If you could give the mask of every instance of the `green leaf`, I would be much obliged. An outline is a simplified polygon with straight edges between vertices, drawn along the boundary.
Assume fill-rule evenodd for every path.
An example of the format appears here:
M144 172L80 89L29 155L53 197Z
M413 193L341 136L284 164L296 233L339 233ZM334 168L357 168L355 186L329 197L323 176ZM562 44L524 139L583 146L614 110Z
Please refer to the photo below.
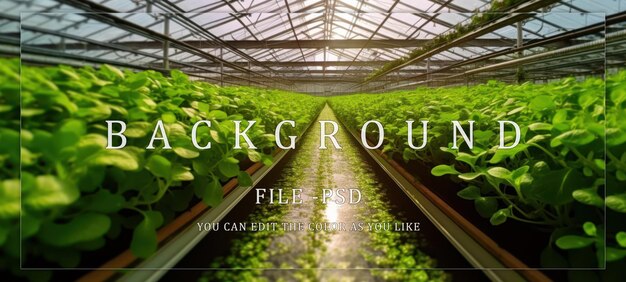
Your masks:
M126 78L125 84L129 89L134 90L135 90L147 84L149 81L147 76L146 73L141 72L133 75L127 79Z
M268 155L262 155L261 161L264 165L268 166L272 164L273 162L273 157Z
M249 187L253 185L253 182L250 176L247 172L243 171L240 171L237 178L240 186L245 187Z
M455 159L458 161L460 161L468 164L473 167L478 159L481 155L472 155L467 153L461 152L460 151Z
M616 240L619 246L626 248L626 232L621 231L616 234Z
M474 200L479 198L480 196L481 198L480 188L479 188L475 186L469 186L465 188L457 193L458 196L464 199L469 200Z
M171 175L171 170L172 166L171 162L162 156L153 154L148 159L146 164L146 168L155 176L164 178L169 179Z
M552 124L546 123L535 123L528 125L528 127L531 131L548 131L552 130Z
M234 177L238 175L239 171L239 167L237 163L233 163L229 158L224 159L218 163L218 170L226 177Z
M32 188L33 190L23 196L23 204L33 209L38 210L50 209L55 207L66 206L77 200L80 194L79 190L72 184L60 180L56 177L52 175L38 175Z
M183 137L185 138L179 138L174 141L172 145L173 149L174 152L179 156L188 159L192 159L197 157L201 154L198 151L198 149L194 147L191 143L191 139L187 137Z
M493 156L489 161L489 163L494 164L500 163L501 162L508 158L513 159L518 153L522 152L528 148L528 145L524 144L520 144L510 149L497 149L495 150L495 154Z
M453 174L456 175L460 174L453 166L449 165L438 165L431 170L431 174L435 176L441 176L449 174Z
M37 234L38 233L42 223L42 219L25 211L22 211L21 220L21 225L19 226L21 229L21 235L23 240L31 237ZM2 245L1 242L0 245Z
M207 206L214 207L218 205L222 201L223 195L223 189L220 183L215 177L209 180L208 184L204 190L203 188L203 193L202 197L203 201Z
M176 122L176 117L174 113L170 112L166 112L161 115L162 122L163 121L165 123L172 123Z
M0 147L0 155L7 155L10 162L14 164L15 166L19 166L20 156L20 135L18 131L7 129L0 128L0 144L3 144Z
M626 194L618 194L620 195L615 195L607 196L605 200L606 206L611 209L618 212L625 213L626 213Z
M262 157L260 153L254 150L248 149L247 154L249 159L253 162L257 162L261 161Z
M58 158L64 159L68 157L66 156L72 154L72 150L75 150L75 146L79 141L81 136L85 134L86 130L85 122L79 120L71 119L64 122L62 126L55 132L52 139L49 144L46 144L57 159Z
M142 122L138 121L136 122L131 122L127 124L127 128L125 132L124 133L125 136L132 138L140 138L145 136L149 134L154 128L154 126L147 122Z
M207 113L209 112L210 108L211 107L207 104L202 102L198 102L197 107L197 108L200 112Z
M20 214L21 209L20 204L20 183L19 179L8 179L0 182L0 220L7 219L18 218Z
M565 235L556 240L556 245L560 248L565 250L578 249L583 248L589 246L595 242L595 238L584 237L575 235Z
M502 179L509 180L511 179L511 173L508 169L501 167L493 167L489 169L488 168L487 173L490 175L494 177Z
M228 116L227 113L220 110L213 110L208 113L207 116L209 119L222 120L227 119Z
M531 100L529 104L529 108L533 111L539 111L550 110L556 108L556 104L553 102L554 98L550 96L545 95L541 95L536 97Z
M605 165L606 167L605 161L602 159L594 159L594 164L599 168L601 169L599 170L605 170Z
M595 136L586 129L576 129L565 132L554 138L552 140L550 143L550 147L557 147L563 144L570 146L582 146L590 143L595 140Z
M172 70L170 73L171 76L173 80L181 84L186 83L190 80L188 80L188 76L182 72L178 70Z
M480 215L485 218L489 218L490 217L497 211L498 207L498 202L495 198L479 197L478 198L474 200L474 204L475 208Z
M606 134L606 143L607 147L611 147L618 146L622 144L626 143L626 131L623 130L619 128L606 128L605 132Z
M402 157L405 162L407 162L410 160L416 159L417 157L416 153L411 149L409 148L404 148L403 152Z
M480 172L471 172L469 173L464 173L459 175L458 177L461 179L466 180L464 181L469 181L473 180L482 175L484 175L484 173Z
M94 194L82 197L79 201L84 202L85 210L96 212L107 213L111 213L116 212L122 209L125 199L123 196L117 194L113 194L109 191L103 189Z
M496 212L492 215L490 219L490 223L495 226L500 225L506 222L507 218L511 216L511 212L510 208L504 208L506 209L501 209Z
M512 115L518 113L522 111L527 108L524 106L520 106L522 107L518 107L508 112L507 111L507 116Z
M219 144L222 144L223 142L222 138L220 136L218 131L214 130L210 130L210 135L213 141L214 141Z
M154 219L149 216L145 216L139 225L136 226L134 230L130 247L131 250L134 255L140 258L146 258L152 255L157 249L158 243L156 230L158 222L154 222Z
M585 222L583 225L583 229L588 236L590 236L595 237L596 235L597 230L595 224L594 224L591 222Z
M168 137L169 136L173 139L183 139L189 144L191 144L191 139L188 135L184 127L179 123L172 123L170 124L166 124L165 126Z
M531 138L524 143L526 144L533 144L542 142L550 137L550 135L548 134L544 134L540 135L537 135Z
M164 219L162 213L158 211L150 210L152 211L146 211L144 212L144 216L151 222L152 226L156 229L163 225L164 221Z
M601 208L605 207L604 206L604 200L597 193L596 189L592 188L589 188L585 189L580 189L573 191L572 195L575 200L584 204L594 206Z
M172 180L177 181L190 181L194 180L194 176L192 172L191 174L189 167L184 167L180 164L178 163L174 163L172 169Z
M512 179L515 181L518 180L526 175L530 168L529 166L522 166L512 171L510 177Z
M117 68L107 64L103 64L100 68L101 71L107 75L112 79L116 79L123 80L125 77L122 71Z
M609 262L618 261L626 257L626 250L622 249L619 249L610 247L606 247L606 261Z
M525 196L529 198L535 199L543 203L554 205L560 205L568 203L574 200L573 195L573 191L586 188L591 186L593 180L583 175L580 171L572 169L564 169L560 170L556 170L541 174L533 175L533 180L529 190L522 190Z
M40 241L52 246L65 247L81 242L85 242L97 239L105 235L109 229L111 224L110 218L108 216L97 213L84 213L79 214L67 223L59 224L50 222L44 223L41 227L40 231L37 235Z
M139 165L137 157L132 153L124 149L114 150L106 150L101 150L90 158L85 160L85 164L95 166L114 166L120 169L128 171L133 171L139 169Z

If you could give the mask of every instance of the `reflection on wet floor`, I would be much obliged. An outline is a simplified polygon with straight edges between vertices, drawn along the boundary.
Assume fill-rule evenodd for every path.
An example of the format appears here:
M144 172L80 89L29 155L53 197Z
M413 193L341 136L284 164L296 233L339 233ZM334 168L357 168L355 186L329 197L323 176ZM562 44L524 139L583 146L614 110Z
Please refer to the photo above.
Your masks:
M302 222L306 226L305 230L293 230L278 232L251 232L234 241L229 257L218 260L214 267L256 268L237 271L220 271L207 273L204 278L237 281L247 280L292 281L364 281L403 280L422 281L445 280L447 275L439 270L406 270L410 268L436 268L435 261L419 250L419 233L386 231L375 232L367 230L367 222L396 222L401 220L390 213L390 204L380 189L385 189L374 173L367 168L368 164L358 152L346 133L341 130L336 136L343 149L335 149L331 146L325 150L319 150L320 127L317 121L304 138L296 154L283 169L275 187L290 191L295 188L302 188L302 204L295 205L259 206L249 218L249 222L259 221ZM348 203L349 192L342 191L345 203L339 204L342 200L338 192L356 187L362 194L359 204ZM343 226L346 230L308 230L310 223L332 223L336 226ZM330 108L326 107L317 120L337 120ZM332 189L333 196L322 203L323 189ZM364 230L350 230L359 224L364 225Z

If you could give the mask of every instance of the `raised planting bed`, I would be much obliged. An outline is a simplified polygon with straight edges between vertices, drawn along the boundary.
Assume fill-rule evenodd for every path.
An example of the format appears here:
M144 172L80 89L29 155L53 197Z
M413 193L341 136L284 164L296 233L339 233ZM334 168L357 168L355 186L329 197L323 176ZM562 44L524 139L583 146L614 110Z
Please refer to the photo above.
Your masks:
M271 164L276 147L273 131L277 123L285 119L296 120L296 127L284 127L284 136L301 134L323 106L323 99L287 92L240 87L221 87L189 79L179 71L171 71L171 78L152 71L133 73L105 65L100 70L62 66L45 68L21 66L21 135L13 125L20 125L14 108L3 111L2 140L3 167L1 191L5 195L0 215L3 256L4 264L15 270L19 266L20 248L23 268L97 268L112 257L128 249L125 265L135 258L147 258L155 252L159 243L175 232L180 218L191 217L207 207L214 207L221 202L223 195L238 184L243 187L253 185L249 174L258 166ZM11 79L2 88L4 100L19 100L19 60L2 60L3 74ZM126 121L126 146L120 149L105 149L108 143L106 119ZM234 148L234 120L255 120L256 124L246 133L258 149ZM154 149L146 149L158 120L162 121L171 149L164 149L164 140L156 140ZM212 143L212 148L203 150L194 147L190 139L193 124L199 120L212 121L212 127L200 127L197 132L198 144ZM19 169L19 160L15 148L21 149L21 175ZM40 275L44 272L23 272L24 275ZM21 177L21 209L18 174ZM21 241L18 222L21 213Z
M626 142L623 111L625 71L607 78L606 119L604 104L605 82L599 79L579 81L570 78L557 83L538 85L531 84L509 85L493 82L481 86L431 89L425 88L395 93L354 95L330 98L329 103L346 126L359 133L364 123L374 119L384 124L384 140L380 150L414 178L428 186L430 191L465 217L497 243L525 262L529 267L562 268L604 268L604 196L606 195L607 214L609 218L623 218L624 168L624 146ZM500 142L498 120L514 121L520 127L519 144L510 149L497 148ZM608 264L623 260L622 230L615 225L606 236ZM454 141L452 120L459 121L466 133L470 132L469 120L474 121L472 147L460 133ZM420 149L412 149L408 143L407 119L414 119L413 132L413 146L419 146L427 139L427 145ZM378 142L379 132L375 126L370 126L366 132L370 147ZM512 126L504 129L504 146L511 146L516 142ZM421 121L429 120L427 136L423 139ZM586 272L592 278L611 274ZM557 280L565 274L551 272ZM570 272L569 279L579 272ZM524 244L520 244L519 238L525 238ZM455 140L459 148L453 149Z

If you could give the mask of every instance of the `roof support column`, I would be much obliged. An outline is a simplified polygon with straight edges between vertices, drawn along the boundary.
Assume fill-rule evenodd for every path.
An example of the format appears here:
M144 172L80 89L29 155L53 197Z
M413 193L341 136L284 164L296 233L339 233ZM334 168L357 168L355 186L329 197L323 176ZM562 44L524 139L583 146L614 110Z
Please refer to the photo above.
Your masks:
M431 77L430 72L430 62L431 58L429 56L426 61L426 71L427 75L426 79L427 81L427 86L430 87L430 81Z
M164 40L163 45L163 66L164 68L169 70L169 49L170 43L169 45L169 40ZM169 22L170 20L169 15L165 14L164 25L164 32L163 32L166 37L169 37Z
M517 48L521 48L523 44L523 34L522 21L518 21L516 25L517 29L517 41L516 46ZM520 65L517 69L516 77L517 79L517 83L519 84L523 83L525 79L524 70L522 66ZM521 58L523 54L523 50L519 50L516 57Z
M220 82L220 86L224 87L224 72L223 55L223 48L220 48Z

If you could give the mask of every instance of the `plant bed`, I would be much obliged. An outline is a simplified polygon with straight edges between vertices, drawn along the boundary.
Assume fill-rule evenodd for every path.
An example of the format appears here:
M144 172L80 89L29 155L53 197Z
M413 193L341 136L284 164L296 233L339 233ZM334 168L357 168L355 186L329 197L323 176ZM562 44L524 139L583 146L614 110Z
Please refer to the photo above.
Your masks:
M405 163L401 158L394 158L394 161L404 168L408 172L415 177L425 186L467 219L473 224L490 237L494 239L500 246L509 251L532 268L536 268L541 267L539 257L536 255L541 252L545 246L545 242L549 241L549 232L542 230L538 227L529 227L523 223L519 222L513 222L505 225L493 226L476 212L474 204L457 196L460 184L446 178L435 177L429 172L434 168L414 160ZM524 238L524 244L520 244L519 238ZM553 277L558 281L557 277Z
M505 267L515 269L530 281L549 281L549 278L544 275L540 272L530 267L516 257L500 246L488 235L471 222L467 220L465 216L452 207L443 199L436 194L419 180L419 176L406 170L405 167L389 156L381 150L374 150L374 154L381 156L391 167L384 168L388 170L394 170L396 175L404 178L416 189L425 196L427 200L432 202L436 208L440 209L451 219L455 222L466 232L484 248L494 255ZM356 138L357 134L355 130L352 135ZM365 139L371 142L370 137ZM450 185L454 187L459 185Z
M103 264L97 269L81 277L78 281L106 281L111 279L121 271L111 269L131 268L137 265L139 259L133 255L131 250L120 250L114 258ZM210 208L203 201L195 200L191 209L182 213L167 225L161 228L157 234L159 247L166 243L189 224ZM252 175L261 168L263 164L246 159L240 162L240 167L244 166L248 168L243 169L247 174ZM223 196L227 196L231 191L239 185L238 178L232 178L222 188ZM229 214L242 215L248 214L253 205L238 204L237 209ZM276 148L271 155L274 159L285 150ZM313 121L311 120L296 142L306 133ZM219 255L219 248L212 251L210 255ZM291 150L288 150L286 155L292 154Z
M4 167L13 167L15 171L3 171L2 194L18 196L1 203L0 234L6 235L0 243L6 256L4 264L13 269L17 264L21 244L25 268L95 268L109 258L104 256L130 247L133 257L149 257L162 239L175 231L162 226L202 200L206 206L214 206L220 202L224 192L222 185L234 177L244 186L251 184L245 164L271 163L274 146L268 132L281 120L290 118L300 122L296 128L285 128L286 133L298 135L324 104L322 99L286 92L235 87L223 88L197 81L190 81L182 72L172 71L172 78L153 71L135 73L105 66L98 70L88 67L79 69L63 66L42 68L21 66L22 132L13 128L14 111L3 111L2 142L9 150L1 152ZM3 99L10 106L12 98L19 99L19 60L3 60L3 74L12 84L2 85ZM122 120L127 122L127 146L118 150L106 150L106 120ZM257 120L257 125L247 133L259 149L233 149L232 120ZM160 141L154 150L143 149L157 120L162 120L173 150L164 150ZM214 127L197 130L201 142L213 141L213 150L197 150L189 141L190 121L212 120ZM19 148L21 138L21 171L17 171L20 156L13 156L11 144ZM21 215L23 229L19 239L20 229L11 224ZM19 173L21 177L22 209L20 205ZM24 272L25 275L46 275L41 272ZM191 211L200 209L197 204Z
M547 235L531 236L536 245L528 248L538 250L533 259L529 251L512 242L508 244L530 263L540 262L536 267L561 268L602 268L604 264L603 212L605 189L608 215L623 216L623 183L626 170L623 147L626 140L623 119L625 71L607 78L607 115L605 120L603 98L605 81L592 78L585 81L566 79L558 83L510 85L494 82L478 86L431 89L421 88L411 91L371 95L356 95L331 98L329 102L342 121L353 130L359 130L367 120L377 120L384 124L385 135L382 152L402 164L423 181L430 182L431 189L472 219L486 232L504 237L519 233L516 229L546 230ZM498 133L492 129L497 120L514 120L521 128L520 144L511 149L500 149L492 144L498 144ZM406 119L429 120L427 146L421 149L411 149L407 143ZM608 262L624 260L623 230L611 227L607 236L607 258ZM452 139L451 120L460 120L464 131L469 132L468 120L475 121L473 147L464 138ZM413 144L422 144L421 126L414 125ZM506 146L513 146L515 135L510 128L505 133L504 141ZM367 133L368 138L378 141L378 131L371 126ZM453 148L451 140L460 142L459 149ZM441 177L444 181L438 181L433 177ZM543 242L538 242L540 238L548 238ZM510 223L516 220L525 224Z

